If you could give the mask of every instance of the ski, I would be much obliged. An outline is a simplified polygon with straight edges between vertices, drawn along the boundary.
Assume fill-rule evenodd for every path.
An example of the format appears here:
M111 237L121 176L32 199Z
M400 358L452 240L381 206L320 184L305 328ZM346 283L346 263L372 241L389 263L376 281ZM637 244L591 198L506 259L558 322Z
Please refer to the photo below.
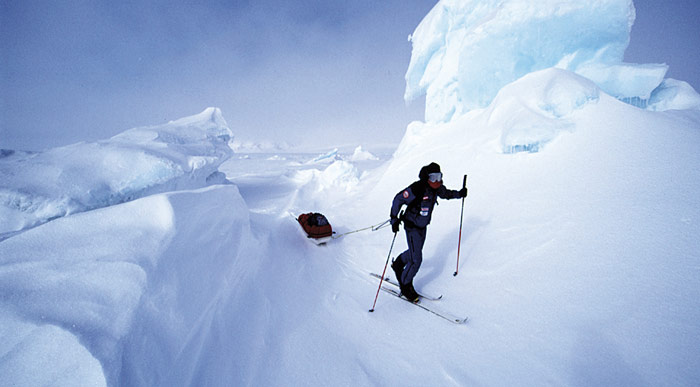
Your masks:
M436 301L441 300L443 296L441 295L437 296L437 297L426 294L420 293L419 291L419 297L429 301ZM398 283L388 277L384 277L384 281L396 287L396 288L400 288ZM375 273L370 273L370 275L378 279L382 279L380 275Z
M451 314L425 305L420 303L420 301L414 303L399 294L400 293L392 288L385 287L383 285L380 289L404 301L412 304L435 315L451 322L455 324L461 324L465 323L468 319L468 317L460 318Z

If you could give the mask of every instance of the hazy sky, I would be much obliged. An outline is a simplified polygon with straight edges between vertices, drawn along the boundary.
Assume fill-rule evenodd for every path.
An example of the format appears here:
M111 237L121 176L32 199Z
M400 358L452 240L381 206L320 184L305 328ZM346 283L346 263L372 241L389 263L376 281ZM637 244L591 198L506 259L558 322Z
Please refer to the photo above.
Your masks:
M120 1L0 0L0 148L32 150L106 138L133 127L158 124L200 112L210 106L220 107L237 139L253 141L284 141L299 145L319 144L334 145L400 141L408 122L423 118L423 100L406 105L403 100L405 70L410 58L411 47L407 37L437 1L433 0L311 0L199 1ZM700 90L700 27L700 2L696 0L636 0L637 18L625 60L634 63L669 63L668 77L684 80Z

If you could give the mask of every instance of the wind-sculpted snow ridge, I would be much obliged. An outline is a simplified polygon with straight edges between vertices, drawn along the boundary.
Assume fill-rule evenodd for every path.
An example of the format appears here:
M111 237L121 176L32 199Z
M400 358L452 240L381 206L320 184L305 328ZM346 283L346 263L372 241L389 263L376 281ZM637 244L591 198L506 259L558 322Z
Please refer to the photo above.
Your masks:
M656 111L677 110L700 110L700 95L686 82L669 78L664 80L660 86L654 90L649 101L647 109Z
M569 71L553 68L529 74L503 88L496 97L485 113L490 117L487 126L491 132L501 132L500 142L503 153L536 152L563 132L574 130L574 125L570 119L574 112L583 108L590 103L596 103L599 99L599 89L593 82Z
M363 149L362 146L357 146L354 150L353 155L350 157L350 161L359 161L374 160L378 160L378 157L368 151Z
M603 91L619 99L644 107L654 91L663 81L668 67L664 64L632 64L622 63L624 52L628 45L631 29L636 15L632 0L563 1L546 0L534 2L527 0L490 0L474 1L440 0L409 37L414 47L406 76L405 100L411 100L426 94L425 121L430 122L448 122L453 116L488 106L502 87L531 72L556 67L576 72L595 82ZM665 105L656 102L657 109Z
M589 106L596 104L604 93L591 81L570 71L554 68L550 68L526 75L502 88L489 106L455 118L448 123L415 122L410 125L395 155L420 154L424 146L433 138L453 138L455 134L446 132L447 128L457 128L463 132L464 139L472 143L478 143L485 149L496 149L501 153L507 154L523 152L535 153L540 151L563 133L576 131L576 117ZM458 138L445 143L454 147Z
M235 185L220 185L200 189L160 194L60 219L37 227L0 243L0 349L0 385L149 385L207 384L191 370L245 362L251 332L207 345L212 355L195 350L211 338L207 331L218 327L221 313L241 314L241 319L252 315L240 313L246 298L230 296L237 293L253 294L255 282L251 278L260 261L252 252L249 212ZM221 384L236 385L217 376Z
M224 175L218 171L218 166L233 154L229 144L232 134L218 108L208 108L199 114L173 121L163 125L134 128L109 139L92 143L80 143L36 153L2 152L8 156L0 158L0 179L3 183L0 189L0 235L15 232L38 225L59 217L125 202L152 194L182 189L192 189L226 181Z
M341 198L351 192L356 188L360 181L358 169L350 162L338 159L334 161L322 170L314 169L308 169L296 171L290 174L290 179L299 185L299 195L305 198L306 204L310 209L312 203L321 202L332 202L331 197Z

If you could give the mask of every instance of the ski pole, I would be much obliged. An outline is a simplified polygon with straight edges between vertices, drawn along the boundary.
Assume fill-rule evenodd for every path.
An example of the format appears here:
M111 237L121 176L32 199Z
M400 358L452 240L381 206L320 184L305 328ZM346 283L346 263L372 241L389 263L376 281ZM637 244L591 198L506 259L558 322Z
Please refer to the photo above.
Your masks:
M384 279L389 260L391 256L391 251L393 250L393 246L398 232L395 232L392 241L388 256L380 279L380 283L377 291L373 305L373 307L368 311L370 312L374 312L374 308L375 308L378 297L379 292ZM403 214L402 210L399 216L399 219L401 219Z
M463 196L462 201L460 220L459 236L458 245L457 261L456 270L453 275L453 276L457 276L458 274L459 266L459 262L461 243L462 226L463 222L463 217L464 203L465 199ZM466 184L467 176L465 173L463 180L463 187L461 188L466 188Z

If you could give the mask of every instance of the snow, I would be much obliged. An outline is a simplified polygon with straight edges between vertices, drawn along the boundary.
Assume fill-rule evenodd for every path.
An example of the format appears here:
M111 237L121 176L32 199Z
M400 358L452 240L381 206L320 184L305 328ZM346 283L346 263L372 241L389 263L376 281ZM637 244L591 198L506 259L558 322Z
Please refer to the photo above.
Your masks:
M378 159L375 155L368 151L363 149L361 145L356 147L351 157L350 158L351 161L361 161L374 160L378 160Z
M563 132L574 130L574 126L570 118L574 113L590 104L598 103L600 91L591 81L568 71L553 68L529 74L518 81L506 86L500 91L487 111L489 118L487 126L493 132L501 131L501 150L506 153L515 153L521 151L536 152Z
M580 66L576 69L577 73L595 82L604 91L608 94L623 100L626 98L638 98L644 100L648 100L655 89L661 84L668 69L667 65L652 64L642 65L619 64L613 65L588 64Z
M230 142L230 147L237 153L260 153L283 152L288 152L292 147L288 143L284 142L278 143L274 143L269 141L261 142L252 141L252 140L243 141L236 139Z
M569 68L555 55L551 65L526 71L497 88L484 107L466 109L453 105L457 85L425 84L433 98L425 102L442 112L454 109L448 120L411 123L399 145L390 148L354 144L316 149L294 149L256 142L236 143L220 111L215 108L167 124L132 129L110 139L30 153L8 150L0 152L0 225L0 384L12 386L49 385L175 386L180 385L627 385L700 386L700 308L700 170L700 113L697 94L687 83L667 79L649 95L648 111L623 103L596 81ZM459 273L454 277L462 200L441 200L433 215L415 288L444 296L439 307L471 319L464 325L455 325L381 292L374 313L368 313L379 285L368 273L381 272L387 259L407 249L402 231L392 248L391 228L346 234L387 220L393 196L416 179L421 167L433 161L440 163L446 187L456 189L468 173ZM583 7L574 2L544 1L524 11L522 2L464 2L440 1L414 34L414 68L428 50L437 56L471 48L452 46L461 39L424 39L430 32L458 36L467 24L448 33L444 24L471 10L478 20L513 21L501 13L522 11L525 37L535 15L549 28L559 27L563 46L571 45L559 18L589 23L589 13L603 12L599 26L625 32L634 18L630 2L595 1ZM324 213L340 237L318 247L306 240L293 216L312 211ZM626 34L614 33L564 59L572 64L611 55L626 44ZM455 62L428 61L425 73L438 80ZM505 31L481 22L470 32L488 39ZM600 61L622 71L637 86L641 68Z
M33 227L59 217L116 204L157 193L180 189L203 187L212 182L224 182L226 177L217 173L217 167L234 153L228 145L233 136L218 108L209 108L199 114L162 125L130 129L108 140L91 143L80 143L36 153L13 153L0 159L0 178L3 182L0 192L0 214L3 218L0 228L0 236Z
M649 103L649 109L654 111L677 110L700 110L700 95L686 82L673 79L665 79L663 83L655 90L651 96Z
M111 385L299 385L454 384L459 385L698 384L699 313L695 302L700 295L698 242L700 185L697 171L700 113L694 111L647 112L619 102L582 77L558 68L529 75L503 89L492 105L446 124L414 123L393 155L381 153L372 165L351 161L354 151L326 151L340 158L330 163L309 163L318 153L289 153L275 159L261 153L230 159L219 168L234 183L158 193L123 203L58 218L0 241L1 344L3 380L10 385L62 384ZM392 236L388 228L348 235L318 247L305 240L292 216L311 210L324 213L339 234L385 221L393 195L417 178L418 169L430 161L441 163L447 187L457 188L464 173L469 174L459 277L451 276L455 268L460 200L442 201L429 228L424 264L416 279L416 288L445 295L440 307L471 318L465 326L453 325L382 292L374 313L369 314L377 284L367 273L382 271ZM499 114L537 108L530 121L566 120L537 153L507 153L501 139L513 129L494 130ZM392 256L407 248L400 234Z
M8 320L3 337L11 337L13 330L32 324L53 328L33 330L46 336L45 340L4 340L3 353L21 352L24 358L53 359L59 368L69 369L75 361L69 354L75 353L85 358L88 350L92 361L80 365L88 369L81 373L65 375L67 381L81 382L82 373L97 374L111 382L148 384L148 369L141 369L145 362L150 367L167 366L175 360L182 347L192 343L186 336L205 317L210 302L199 303L225 290L227 282L238 274L232 272L238 254L249 254L250 235L247 210L235 186L224 185L196 190L153 195L142 199L58 219L5 240L0 246L2 261L1 279L4 309L22 317ZM25 370L4 381L21 385L35 385L44 377ZM56 338L67 344L47 347ZM137 363L132 365L132 351L139 354ZM218 269L211 273L203 268ZM206 266L200 264L206 258Z

